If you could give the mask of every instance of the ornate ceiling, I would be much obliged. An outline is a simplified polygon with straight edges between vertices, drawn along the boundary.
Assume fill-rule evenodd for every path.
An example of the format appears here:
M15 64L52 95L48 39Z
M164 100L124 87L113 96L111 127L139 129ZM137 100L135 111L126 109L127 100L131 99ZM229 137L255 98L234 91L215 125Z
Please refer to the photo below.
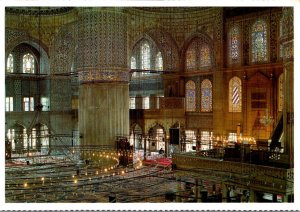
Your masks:
M75 7L6 7L5 10L6 13L14 14L31 15L55 15L65 13L70 11Z

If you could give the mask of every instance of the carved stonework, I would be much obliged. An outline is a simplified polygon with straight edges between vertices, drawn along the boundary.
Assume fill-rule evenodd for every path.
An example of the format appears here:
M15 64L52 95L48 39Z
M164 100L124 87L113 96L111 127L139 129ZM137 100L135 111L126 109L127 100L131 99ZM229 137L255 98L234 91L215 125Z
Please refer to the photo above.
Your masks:
M6 28L5 31L5 44L8 45L12 43L14 43L14 41L21 38L26 36L26 33L24 32L19 31L14 29Z
M242 56L243 54L243 65L249 65L249 56L250 40L249 42L250 37L249 33L251 25L250 26L250 21L248 20L244 22L243 21L243 25L242 29L243 33L243 39L244 37L242 47L243 51Z
M163 97L164 98L160 98L159 102L160 106L160 109L175 109L175 108L179 109L184 108L184 98L175 98L177 97L173 98Z
M129 80L129 73L125 71L106 70L87 70L79 72L79 83L96 82L128 82Z
M171 36L166 33L161 29L156 29L148 32L148 33L152 39L153 38L156 42L158 49L162 51L162 53L164 64L164 70L172 71L176 71L178 67L179 56L178 51L176 44L172 38Z
M289 60L293 59L294 55L294 43L292 42L288 42L284 44L283 51L283 57L285 61L289 61Z
M61 111L70 110L71 108L71 95L72 97L71 88L71 83L69 78L60 78L62 79L56 78L55 80L51 80L51 86L50 84L51 90L50 97L51 103L50 107L52 111Z
M294 21L293 22L294 18L294 11L292 7L286 7L284 8L283 9L283 21L282 19L283 24L284 28L283 26L282 32L283 36L287 35L295 33L294 32L294 23L293 25Z
M114 67L122 68L123 69L128 68L127 53L127 20L126 15L120 12L109 11L104 9L91 10L87 9L83 9L83 11L77 25L78 33L78 48L76 57L77 65L77 71L82 71L89 68L102 69L110 69Z
M280 51L277 50L278 46L278 39L279 29L279 22L277 14L272 13L270 19L271 17L270 24L270 60L271 62L275 62L277 61L277 57L279 57L280 56L276 54Z
M62 73L68 73L72 71L71 69L72 65L75 61L74 62L75 52L75 48L76 30L74 30L75 24L70 24L72 25L67 25L63 26L54 39L50 49L50 57L52 58L50 62L51 73L53 74Z

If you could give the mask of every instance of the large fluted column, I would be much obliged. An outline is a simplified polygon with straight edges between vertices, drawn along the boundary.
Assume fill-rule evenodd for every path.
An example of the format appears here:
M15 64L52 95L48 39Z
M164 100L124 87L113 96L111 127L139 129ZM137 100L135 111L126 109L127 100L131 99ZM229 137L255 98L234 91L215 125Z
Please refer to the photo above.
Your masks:
M128 80L129 82L127 55L127 17L121 8L84 8L79 10L78 33L77 66L77 70L79 73L79 80L80 84L79 89L79 129L82 136L81 145L115 145L116 136L129 134L129 91Z
M293 14L294 12L292 7L283 8L283 21L282 19L283 29L282 35L280 38L280 42L283 46L283 54L284 88L284 100L283 117L284 139L284 152L288 155L290 167L294 167L294 33Z

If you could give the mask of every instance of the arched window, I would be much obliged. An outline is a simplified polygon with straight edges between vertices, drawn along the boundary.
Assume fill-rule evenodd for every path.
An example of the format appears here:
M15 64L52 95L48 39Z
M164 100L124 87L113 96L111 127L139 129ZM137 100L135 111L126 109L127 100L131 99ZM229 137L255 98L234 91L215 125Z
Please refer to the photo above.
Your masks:
M283 88L284 90L283 85L284 87L283 79L284 81L283 76L283 75L282 73L279 77L278 82L278 111L283 111L284 97L284 91Z
M7 72L12 73L13 73L13 55L11 54L10 53L7 59Z
M257 20L253 26L252 29L252 62L263 62L267 61L267 37L267 26L265 22L261 20Z
M229 82L229 112L241 112L242 110L242 86L240 78L236 77L233 77Z
M211 64L211 58L209 46L206 44L205 44L201 47L200 52L200 67L210 66Z
M132 56L131 59L131 69L136 69L136 58Z
M155 65L155 69L161 71L163 70L163 61L161 52L158 52L156 56Z
M239 51L240 47L240 31L238 26L234 26L230 29L229 36L229 55L231 63L237 63L239 61L240 55Z
M23 73L34 73L34 58L31 54L27 53L29 54L25 54L23 57Z
M131 69L136 69L136 58L132 56L131 59ZM137 72L133 72L132 77L136 77L137 76Z
M150 47L148 43L146 42L142 45L141 52L141 69L146 70L150 70Z
M195 111L196 109L196 88L195 83L191 80L186 83L186 111Z
M195 49L191 49L190 47L186 53L186 69L188 70L192 70L196 68L196 58Z
M211 112L212 110L212 84L210 80L206 79L202 81L201 86L201 112Z

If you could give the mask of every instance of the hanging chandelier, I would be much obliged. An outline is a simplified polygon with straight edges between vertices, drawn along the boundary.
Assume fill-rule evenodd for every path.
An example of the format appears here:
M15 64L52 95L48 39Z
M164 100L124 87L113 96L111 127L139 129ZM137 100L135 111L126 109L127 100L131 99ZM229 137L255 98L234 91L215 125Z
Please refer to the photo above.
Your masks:
M274 119L273 117L269 115L268 110L267 108L266 110L266 114L265 112L266 116L265 114L261 119L260 117L260 123L266 126L273 124L274 120Z

